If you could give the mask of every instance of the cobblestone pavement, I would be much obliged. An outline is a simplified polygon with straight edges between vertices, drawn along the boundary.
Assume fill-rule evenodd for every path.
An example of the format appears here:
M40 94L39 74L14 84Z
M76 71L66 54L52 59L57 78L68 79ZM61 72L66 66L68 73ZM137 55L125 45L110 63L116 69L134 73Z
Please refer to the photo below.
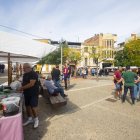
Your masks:
M71 78L71 85L68 91L64 92L68 95L68 101L67 105L61 108L54 110L51 108L50 104L46 104L41 96L39 96L39 103L38 110L40 123L38 128L34 129L32 124L27 125L29 126L24 127L24 134L25 140L140 140L140 135L139 131L140 127L140 110L139 112L140 103L137 101L135 106L131 106L131 99L128 93L125 104L123 105L120 100L114 100L115 91L115 87L112 81L112 76L106 77L100 77L97 83L95 77L88 76L88 78L86 79L79 78L75 79L76 78ZM23 121L27 119L26 113L23 113ZM62 83L62 87L64 87L64 83Z

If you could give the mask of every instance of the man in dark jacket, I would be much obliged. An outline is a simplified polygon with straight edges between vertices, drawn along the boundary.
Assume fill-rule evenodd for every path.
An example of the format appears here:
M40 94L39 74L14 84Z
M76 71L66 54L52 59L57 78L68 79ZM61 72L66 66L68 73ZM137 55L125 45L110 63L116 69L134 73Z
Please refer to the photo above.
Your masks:
M57 85L60 89L59 80L60 73L59 66L57 65L55 66L57 67L52 70L52 74L54 85L55 87Z
M1 66L1 72L4 73L4 71L5 65L3 63Z

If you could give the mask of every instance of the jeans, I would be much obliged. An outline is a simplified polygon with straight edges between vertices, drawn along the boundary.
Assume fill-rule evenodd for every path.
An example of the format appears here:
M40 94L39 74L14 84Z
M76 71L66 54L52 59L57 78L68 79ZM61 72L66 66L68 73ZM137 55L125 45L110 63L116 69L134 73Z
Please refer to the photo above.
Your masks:
M83 79L85 77L86 79L86 74L83 74Z
M64 93L63 88L59 87L61 88L56 88L53 93L60 93L60 94L64 99Z
M94 76L94 73L92 73L92 76Z
M135 85L134 90L134 98L137 98L137 94L139 90L139 100L140 98L140 82L139 82Z
M68 76L66 76L64 77L65 85L65 89L67 89L67 80Z
M116 87L117 91L118 90L122 89L122 86L119 84L116 85L115 83Z
M123 102L125 102L126 97L128 90L129 88L130 90L131 97L132 101L132 104L135 104L134 95L134 86L124 86L124 93L123 98Z
M54 79L53 82L54 82L54 86L56 86L56 83L57 85L60 89L59 80Z
M1 72L4 73L4 69L1 69Z

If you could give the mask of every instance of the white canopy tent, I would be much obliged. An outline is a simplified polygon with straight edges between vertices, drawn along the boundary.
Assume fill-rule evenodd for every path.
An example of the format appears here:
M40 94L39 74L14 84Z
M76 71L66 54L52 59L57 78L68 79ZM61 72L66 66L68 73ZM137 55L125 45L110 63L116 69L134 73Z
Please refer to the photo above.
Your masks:
M38 41L25 38L15 35L1 31L0 32L0 61L6 62L7 60L8 66L8 85L10 82L9 78L10 76L10 71L9 66L10 68L10 62L19 62L20 64L23 63L27 62L30 63L34 63L36 62L43 57L47 55L55 50L56 50L56 46L48 44L42 42L38 42Z
M10 53L10 61L15 62L34 62L40 59L50 53L56 50L56 46L48 44L42 42L38 42L38 41L25 38L19 36L4 32L0 31L0 61L7 61L8 53Z

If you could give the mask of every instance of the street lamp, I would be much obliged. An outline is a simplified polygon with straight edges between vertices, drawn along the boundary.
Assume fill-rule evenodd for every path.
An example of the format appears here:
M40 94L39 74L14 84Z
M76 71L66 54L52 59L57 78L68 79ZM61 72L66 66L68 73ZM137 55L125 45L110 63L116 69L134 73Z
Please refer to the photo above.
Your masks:
M62 37L60 41L61 47L61 74L62 72L62 53L63 49L62 51L62 45L65 40L64 40Z

